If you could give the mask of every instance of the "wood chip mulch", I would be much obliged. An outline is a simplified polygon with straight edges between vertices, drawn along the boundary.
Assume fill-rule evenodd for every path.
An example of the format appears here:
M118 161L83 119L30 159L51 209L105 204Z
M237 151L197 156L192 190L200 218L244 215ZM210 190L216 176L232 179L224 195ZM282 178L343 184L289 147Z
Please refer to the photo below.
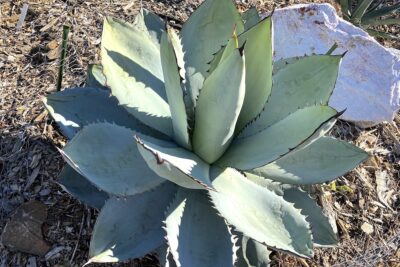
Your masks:
M139 9L141 1L59 0L30 0L27 14L20 30L16 28L24 1L0 1L0 234L18 206L31 200L36 200L46 205L48 216L43 228L44 239L52 247L48 253L41 257L14 251L0 245L0 267L17 266L81 266L86 262L90 236L97 212L74 200L57 184L57 176L64 164L54 146L63 147L66 141L59 133L55 125L44 110L41 98L56 89L57 71L60 42L64 23L72 26L65 70L63 87L83 86L88 64L100 62L99 56L102 22L105 16L110 15L131 21ZM279 253L273 253L273 266L359 266L400 267L400 199L399 195L400 181L400 116L398 113L394 122L382 124L363 130L347 122L340 122L330 134L355 144L374 155L366 162L337 181L335 191L331 185L313 186L319 203L337 224L341 243L339 247L331 249L317 249L314 259L305 260ZM200 0L168 1L143 0L143 6L169 19L171 23L181 24L201 1ZM307 1L288 0L270 1L237 1L242 12L254 4L262 11L270 11L274 8ZM105 264L97 266L159 266L154 256L150 255L142 259L120 264ZM400 48L399 42L379 40L386 46ZM399 35L399 27L385 29Z

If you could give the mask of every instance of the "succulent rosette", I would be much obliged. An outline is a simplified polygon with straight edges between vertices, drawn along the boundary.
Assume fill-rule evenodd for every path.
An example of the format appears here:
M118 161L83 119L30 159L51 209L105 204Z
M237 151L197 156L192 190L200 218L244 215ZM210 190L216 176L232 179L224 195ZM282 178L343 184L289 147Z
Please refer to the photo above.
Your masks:
M338 243L337 237L323 211L301 186L330 181L352 169L367 157L367 153L356 147L343 141L324 136L332 127L341 113L327 105L334 88L342 56L316 55L273 62L272 21L270 16L261 20L255 8L240 14L230 0L206 0L190 17L179 32L168 26L156 15L143 9L132 24L111 18L105 19L102 37L101 64L90 69L87 87L67 89L47 96L43 102L69 142L60 152L68 163L60 175L60 182L66 190L83 202L101 210L94 228L89 252L90 262L114 262L140 257L157 249L163 266L205 267L210 266L268 266L270 250L281 250L303 257L311 257L313 246L332 246Z

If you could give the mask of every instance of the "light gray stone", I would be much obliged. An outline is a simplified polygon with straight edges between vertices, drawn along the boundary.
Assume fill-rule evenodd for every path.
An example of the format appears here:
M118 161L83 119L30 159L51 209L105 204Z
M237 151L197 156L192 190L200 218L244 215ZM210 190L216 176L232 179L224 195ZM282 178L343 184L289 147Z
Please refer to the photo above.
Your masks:
M385 48L363 30L340 18L333 7L328 4L303 4L275 10L273 15L274 31L274 60L314 54L325 54L333 44L337 43L338 47L333 54L342 54L347 51L343 59L335 89L330 101L330 105L339 110L347 109L342 118L350 121L354 121L363 126L370 126L380 122L393 120L395 112L400 109L400 55L399 50Z

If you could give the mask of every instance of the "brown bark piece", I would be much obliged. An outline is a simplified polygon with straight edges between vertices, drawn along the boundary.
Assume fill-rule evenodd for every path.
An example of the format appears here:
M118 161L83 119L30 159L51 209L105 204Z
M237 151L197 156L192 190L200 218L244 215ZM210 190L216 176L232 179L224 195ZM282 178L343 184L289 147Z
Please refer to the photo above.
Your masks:
M44 256L49 251L50 247L43 239L42 231L41 227L47 216L47 209L45 205L37 201L33 200L25 203L18 207L8 223L6 225L1 236L1 240L2 244L14 250L17 250L23 252L40 256Z

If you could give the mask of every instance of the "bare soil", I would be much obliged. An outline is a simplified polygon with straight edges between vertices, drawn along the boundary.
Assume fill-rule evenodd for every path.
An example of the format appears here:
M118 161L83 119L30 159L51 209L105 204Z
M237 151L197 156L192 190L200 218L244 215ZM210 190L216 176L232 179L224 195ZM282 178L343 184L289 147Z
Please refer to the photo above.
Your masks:
M83 86L88 64L99 62L99 56L102 22L105 16L110 15L132 21L140 7L141 1L59 0L30 0L28 14L21 29L17 31L16 27L23 1L0 0L0 233L15 209L24 202L34 199L44 203L48 209L48 217L44 225L44 238L53 249L44 258L10 250L0 245L0 266L82 266L87 260L89 242L97 211L89 208L69 196L57 183L57 177L64 163L54 146L63 147L66 141L59 133L56 126L43 109L40 98L56 90L58 49L62 33L62 25L67 24L71 26L67 62L64 75L63 87ZM309 260L300 259L280 253L273 253L274 266L400 266L400 223L399 219L400 203L399 193L400 183L400 118L399 113L394 122L385 123L363 130L348 122L340 122L330 134L355 144L374 155L366 162L336 181L336 191L329 184L314 187L318 201L337 224L341 242L339 247L331 249L317 249L315 257ZM181 24L201 1L197 0L142 0L143 6L169 19L171 23ZM289 0L260 0L256 1L236 1L242 12L254 4L262 11L270 11L274 8L307 1ZM120 264L106 264L98 266L158 266L155 256L150 255L142 259ZM400 48L400 42L379 40L386 46ZM384 30L399 35L399 26L384 26ZM368 225L372 226L373 233L364 232ZM338 10L338 5L331 1Z

